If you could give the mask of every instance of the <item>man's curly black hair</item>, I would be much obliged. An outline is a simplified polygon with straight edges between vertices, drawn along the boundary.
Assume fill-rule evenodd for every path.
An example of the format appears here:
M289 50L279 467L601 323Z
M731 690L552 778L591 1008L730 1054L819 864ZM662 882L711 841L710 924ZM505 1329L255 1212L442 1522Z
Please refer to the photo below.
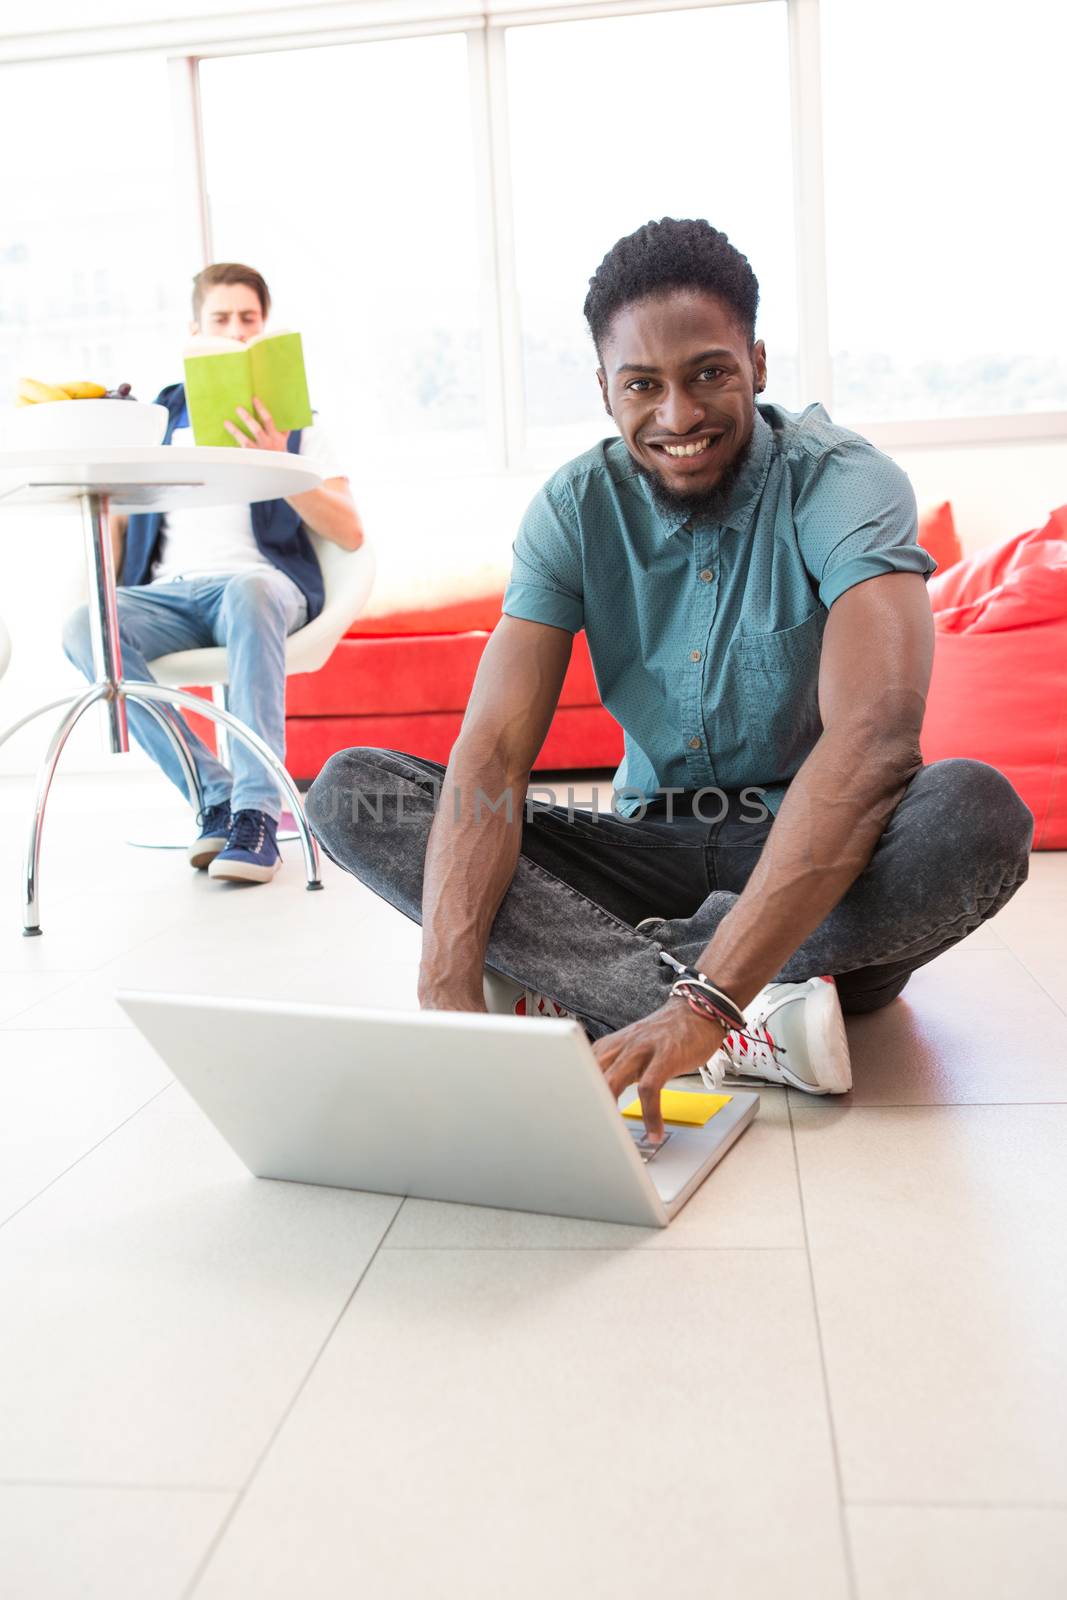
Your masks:
M732 308L751 345L754 335L760 287L748 261L723 234L703 219L665 219L650 221L614 244L592 277L583 310L598 352L616 314L626 305L674 289L696 289L717 295Z

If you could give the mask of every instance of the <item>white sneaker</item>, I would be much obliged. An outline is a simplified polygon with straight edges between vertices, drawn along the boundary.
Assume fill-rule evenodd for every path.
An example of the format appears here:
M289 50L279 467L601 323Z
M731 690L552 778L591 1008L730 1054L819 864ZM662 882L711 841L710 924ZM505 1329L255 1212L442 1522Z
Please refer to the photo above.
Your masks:
M483 990L488 1011L495 1014L507 1014L535 1018L541 1017L569 1019L574 1015L545 995L516 983L502 974L486 968L483 974Z
M699 1074L709 1087L720 1088L724 1081L755 1080L793 1088L811 1094L842 1094L851 1090L852 1080L849 1051L841 1007L833 977L814 977L802 983L773 982L761 990L745 1010L746 1029L728 1033L723 1044Z

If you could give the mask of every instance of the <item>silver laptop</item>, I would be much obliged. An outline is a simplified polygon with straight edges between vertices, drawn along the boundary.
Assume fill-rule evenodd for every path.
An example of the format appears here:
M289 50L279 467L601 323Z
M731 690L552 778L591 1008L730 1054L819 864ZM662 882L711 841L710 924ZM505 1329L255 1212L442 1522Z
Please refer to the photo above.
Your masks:
M756 1115L759 1095L736 1090L703 1127L668 1122L663 1144L650 1146L643 1123L620 1116L620 1107L637 1096L633 1088L615 1103L582 1028L575 1021L447 1012L395 1012L261 1000L125 991L115 998L251 1172L261 1177L648 1226L666 1226Z

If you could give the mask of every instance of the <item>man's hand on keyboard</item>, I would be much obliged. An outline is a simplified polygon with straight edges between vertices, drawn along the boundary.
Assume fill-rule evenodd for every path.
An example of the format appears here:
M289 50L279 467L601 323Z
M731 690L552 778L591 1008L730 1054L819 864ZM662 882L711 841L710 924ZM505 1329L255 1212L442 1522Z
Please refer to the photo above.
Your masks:
M670 1079L696 1071L720 1047L725 1031L712 1021L698 1015L681 999L672 999L648 1016L594 1042L593 1049L613 1095L617 1098L628 1085L637 1082L646 1132L655 1143L664 1137L659 1092Z

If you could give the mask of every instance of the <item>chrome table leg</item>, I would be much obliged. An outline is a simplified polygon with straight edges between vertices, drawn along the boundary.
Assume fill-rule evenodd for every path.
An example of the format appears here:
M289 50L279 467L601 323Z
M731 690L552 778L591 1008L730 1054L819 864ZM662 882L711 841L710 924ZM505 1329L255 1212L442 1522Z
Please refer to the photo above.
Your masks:
M86 564L90 594L88 612L95 677L112 691L108 701L110 748L113 753L127 753L129 746L125 707L118 688L122 677L121 651L109 513L109 498L106 493L88 492L81 495Z
M170 719L159 706L148 700L140 700L141 708L149 713L168 735L183 771L188 798L198 819L203 811L203 796L195 763L179 718Z
M86 710L109 695L111 689L106 682L94 685L69 708L53 735L39 772L36 799L24 864L25 898L23 925L24 936L40 936L38 886L41 840L46 805L51 784L61 753L70 734Z
M4 743L24 726L49 711L57 709L62 706L70 706L79 696L75 692L37 708L12 724L0 734L0 746Z

